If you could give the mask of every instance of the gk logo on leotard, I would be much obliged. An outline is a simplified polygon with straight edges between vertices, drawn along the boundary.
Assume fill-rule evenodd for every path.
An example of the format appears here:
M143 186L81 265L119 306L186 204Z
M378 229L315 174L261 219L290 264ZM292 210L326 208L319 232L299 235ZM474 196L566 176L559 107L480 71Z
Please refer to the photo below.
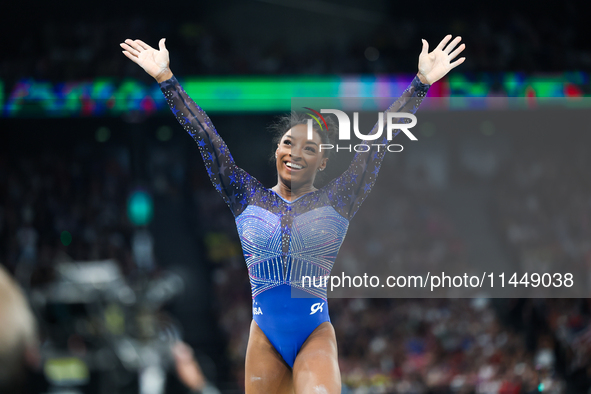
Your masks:
M262 315L263 313L261 307L253 307L253 314L256 315Z
M316 303L311 306L311 311L310 315L314 314L319 311L322 312L323 310L323 308L324 302L322 303Z

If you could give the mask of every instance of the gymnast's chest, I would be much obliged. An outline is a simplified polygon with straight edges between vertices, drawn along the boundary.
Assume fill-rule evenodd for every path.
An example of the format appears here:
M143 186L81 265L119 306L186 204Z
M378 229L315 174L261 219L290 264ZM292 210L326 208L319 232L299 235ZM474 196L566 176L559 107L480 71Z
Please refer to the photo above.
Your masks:
M262 207L255 205L249 205L236 219L237 230L243 246L259 246L268 250L285 251L288 245L290 251L298 249L307 249L330 244L341 244L346 234L349 222L329 205L319 207L298 212L297 207L288 206L278 212L272 212Z

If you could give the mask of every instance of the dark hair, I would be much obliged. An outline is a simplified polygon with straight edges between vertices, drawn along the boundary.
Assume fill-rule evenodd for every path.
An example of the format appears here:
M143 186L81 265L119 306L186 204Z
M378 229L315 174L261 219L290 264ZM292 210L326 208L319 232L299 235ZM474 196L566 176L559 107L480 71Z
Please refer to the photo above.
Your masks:
M273 150L270 159L271 162L275 163L275 150L285 133L295 126L300 124L307 125L310 118L312 121L312 128L319 134L322 144L334 144L337 138L338 130L337 124L335 122L330 116L323 116L326 121L326 127L322 121L322 128L309 114L299 113L292 110L291 113L286 114L277 117L275 121L269 126L269 130L273 133ZM332 157L334 149L325 149L323 152L323 157L328 158Z

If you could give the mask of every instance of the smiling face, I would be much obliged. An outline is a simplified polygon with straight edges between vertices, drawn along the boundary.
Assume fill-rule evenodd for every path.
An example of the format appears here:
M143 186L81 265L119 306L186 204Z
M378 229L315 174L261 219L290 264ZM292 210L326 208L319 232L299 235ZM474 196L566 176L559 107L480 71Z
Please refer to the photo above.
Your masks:
M316 174L319 169L324 169L328 160L320 150L321 139L319 134L315 131L313 140L308 140L307 135L307 125L301 124L293 127L284 134L279 143L276 152L276 164L279 180L283 184L293 191L303 187L308 187L312 188Z

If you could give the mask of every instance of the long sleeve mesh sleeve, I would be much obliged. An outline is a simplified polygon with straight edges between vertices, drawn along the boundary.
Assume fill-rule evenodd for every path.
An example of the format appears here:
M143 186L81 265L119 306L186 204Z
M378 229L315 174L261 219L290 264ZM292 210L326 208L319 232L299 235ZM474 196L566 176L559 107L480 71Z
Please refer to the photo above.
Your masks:
M334 208L344 217L351 220L371 190L376 180L381 164L386 152L385 146L389 144L384 124L383 137L377 140L365 141L361 143L370 146L369 150L356 153L348 169L341 175L327 185L329 196ZM429 89L429 85L423 84L416 75L409 87L403 93L384 113L397 112L415 113ZM378 130L378 122L369 134L376 134ZM398 135L401 130L395 130L393 136ZM386 123L386 115L383 122Z
M159 84L170 108L178 121L197 144L205 165L207 173L213 185L233 212L234 216L238 216L247 206L256 186L259 182L242 169L235 165L234 160L226 144L217 132L210 119L207 115L187 94L174 76L172 78Z

